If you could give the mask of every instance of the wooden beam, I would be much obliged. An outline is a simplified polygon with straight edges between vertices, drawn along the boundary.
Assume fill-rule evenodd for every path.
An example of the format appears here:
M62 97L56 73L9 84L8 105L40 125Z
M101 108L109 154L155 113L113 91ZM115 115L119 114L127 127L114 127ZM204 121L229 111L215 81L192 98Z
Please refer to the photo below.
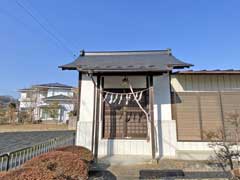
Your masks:
M93 102L94 100L93 105L93 116L92 131L92 137L91 150L93 154L94 150L94 141L95 131L95 127L96 113L96 87L94 84L94 89L93 94L94 92L94 97Z
M80 115L80 107L81 101L80 103L81 99L81 88L82 76L81 72L79 72L78 77L78 96L77 109L78 107L77 112L77 121L79 121Z
M145 76L149 74L156 75L163 75L161 74L166 73L169 71L157 72L137 72L131 71L133 72L103 72L93 73L94 76L98 75L105 76Z
M151 127L151 138L152 154L152 158L154 161L155 157L155 135L154 131L155 133L154 128L155 130L154 125L154 96L153 81L153 75L150 75L149 78L149 87L150 85L149 94L149 99L150 111Z
M80 103L81 99L81 87L82 77L82 73L80 72L78 72L78 90L77 105L77 115L76 126L75 135L76 137L77 133L78 127L77 129L79 118L80 120L80 107L81 101ZM76 145L76 141L75 139L75 143Z
M97 78L97 82L96 84L97 88L96 92L97 90L96 95L96 119L95 124L96 122L95 131L95 138L94 153L94 159L97 163L98 157L98 146L99 142L98 144L99 140L99 122L100 110L100 106L99 108L100 104L100 77L98 74Z

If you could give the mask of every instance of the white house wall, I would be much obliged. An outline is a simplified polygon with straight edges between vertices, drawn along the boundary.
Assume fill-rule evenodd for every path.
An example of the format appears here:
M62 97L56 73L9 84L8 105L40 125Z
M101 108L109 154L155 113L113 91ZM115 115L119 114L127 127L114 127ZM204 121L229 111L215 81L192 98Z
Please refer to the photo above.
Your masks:
M73 94L72 90L68 89L63 89L53 88L49 88L47 93L47 97L55 96L59 95L72 96L73 96Z

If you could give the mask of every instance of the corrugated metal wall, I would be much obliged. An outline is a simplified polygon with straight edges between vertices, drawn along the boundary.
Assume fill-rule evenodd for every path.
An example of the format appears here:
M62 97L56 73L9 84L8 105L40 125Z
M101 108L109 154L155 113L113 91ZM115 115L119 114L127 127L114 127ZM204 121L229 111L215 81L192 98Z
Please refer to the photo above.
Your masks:
M230 118L231 116L240 114L240 75L174 75L171 80L172 92L172 102L173 118L177 123L177 130L178 140L185 141L205 141L210 140L206 137L206 133L210 132L214 132L218 130L224 130L224 132L230 131L235 128L233 128L230 122Z
M187 74L189 75L172 75L171 77L171 81L172 91L174 90L175 92L194 91L240 91L240 75L193 75Z

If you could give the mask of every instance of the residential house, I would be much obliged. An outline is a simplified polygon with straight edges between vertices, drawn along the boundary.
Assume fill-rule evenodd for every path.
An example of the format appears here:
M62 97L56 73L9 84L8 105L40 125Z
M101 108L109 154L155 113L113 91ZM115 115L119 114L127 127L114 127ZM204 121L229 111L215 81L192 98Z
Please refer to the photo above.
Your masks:
M33 85L32 87L19 90L20 94L20 98L19 100L20 104L19 109L20 107L20 111L25 111L29 110L32 111L33 119L36 120L48 121L52 120L63 123L66 123L69 118L69 113L74 110L75 101L76 99L74 91L74 87L58 83L49 83L47 84L43 84Z
M153 159L164 158L199 159L207 159L212 152L208 145L209 141L204 133L210 131L215 131L221 127L224 131L231 130L231 125L227 122L229 113L236 112L240 113L240 71L236 70L219 70L187 71L178 69L188 68L193 66L176 58L172 53L170 49L166 50L134 51L86 52L82 51L80 55L74 62L60 66L63 70L75 70L79 72L79 86L81 90L79 93L79 109L76 144L87 147L93 151L96 159L100 156L123 155L135 155L148 156Z

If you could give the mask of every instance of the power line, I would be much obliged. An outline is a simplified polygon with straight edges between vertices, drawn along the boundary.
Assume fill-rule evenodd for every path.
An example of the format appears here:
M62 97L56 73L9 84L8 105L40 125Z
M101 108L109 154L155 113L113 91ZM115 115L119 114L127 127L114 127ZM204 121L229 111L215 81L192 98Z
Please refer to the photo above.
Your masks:
M31 8L31 10L35 10L36 14L38 14L38 16L42 18L47 24L48 25L51 27L52 32L55 32L56 35L58 35L58 37L62 37L60 38L66 42L66 43L70 41L68 41L66 40L60 32L59 34L59 30L58 32L52 22L49 21L46 17L47 16L45 16L35 7L28 1L30 0L25 0ZM71 42L70 45L75 48L79 48L79 44L78 46L75 42Z
M70 55L75 57L76 56L73 51L60 40L55 34L50 31L35 17L26 7L16 0L17 1L15 1L17 5L23 9L30 17L32 17L33 20L47 33L57 42L58 42L58 44L62 46L63 49L66 49L64 50L70 54Z

